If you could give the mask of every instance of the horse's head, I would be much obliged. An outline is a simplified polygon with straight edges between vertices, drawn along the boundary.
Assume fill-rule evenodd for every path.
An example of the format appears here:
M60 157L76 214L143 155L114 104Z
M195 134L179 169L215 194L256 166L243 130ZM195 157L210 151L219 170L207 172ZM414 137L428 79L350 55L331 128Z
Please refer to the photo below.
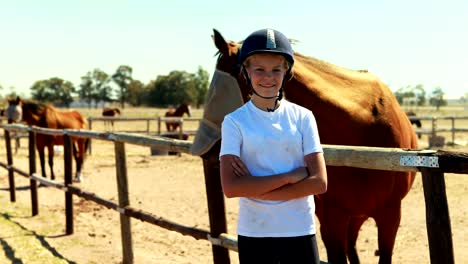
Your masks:
M229 74L235 78L239 86L243 101L246 102L250 99L250 88L247 86L245 78L239 73L240 70L237 64L238 59L238 55L241 45L241 43L230 41L226 41L223 37L218 31L214 29L213 41L218 50L218 57L216 66L216 70L218 70Z
M249 99L249 95L250 89L248 89L245 82L240 76L236 67L238 53L240 45L239 43L225 41L219 32L214 30L213 40L215 45L218 49L218 58L216 68L212 78L205 102L203 116L193 143L191 151L195 155L202 155L208 152L221 138L221 126L224 116L241 106Z
M184 103L184 104L181 105L183 112L181 113L185 113L189 116L187 117L191 117L191 108L189 104Z
M6 110L6 116L8 120L8 123L11 123L20 122L22 118L22 106L23 102L21 101L20 97L18 97L14 99L7 99L8 103L8 107Z
M117 114L120 115L121 115L121 112L119 108L116 108L114 109Z

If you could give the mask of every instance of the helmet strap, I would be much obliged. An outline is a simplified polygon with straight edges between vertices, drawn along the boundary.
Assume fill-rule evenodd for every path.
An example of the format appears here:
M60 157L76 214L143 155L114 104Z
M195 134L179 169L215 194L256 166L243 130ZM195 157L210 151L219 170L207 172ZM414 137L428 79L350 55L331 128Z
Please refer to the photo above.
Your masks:
M253 87L250 77L248 75L246 69L245 71L245 67L242 67L242 71L250 88L253 93L261 98L266 99L272 99L276 98L274 102L274 106L272 109L267 107L267 111L270 112L274 112L279 101L282 100L283 94L283 89L286 79L287 73L283 79L278 95L269 97L263 96L256 92L256 91Z

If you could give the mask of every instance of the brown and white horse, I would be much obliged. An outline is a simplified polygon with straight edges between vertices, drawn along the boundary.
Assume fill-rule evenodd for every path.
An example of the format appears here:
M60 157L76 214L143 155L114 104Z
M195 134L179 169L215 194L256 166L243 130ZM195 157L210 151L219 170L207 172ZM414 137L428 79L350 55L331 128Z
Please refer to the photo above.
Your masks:
M17 122L21 120L28 124L28 125L55 129L88 129L87 120L77 111L60 111L52 106L31 101L23 101L18 97L9 101L9 105L7 109L7 114L9 122ZM51 175L51 179L54 180L55 176L53 168L54 145L63 145L63 136L54 136L37 133L36 138L36 145L39 155L42 173L43 177L46 177L45 164L45 147L48 151L48 158ZM89 140L84 138L72 137L73 149L73 153L76 163L76 174L74 181L81 182L81 173Z
M416 135L407 116L398 103L391 90L380 80L370 72L349 70L317 59L296 53L292 79L284 86L284 96L288 100L312 110L316 118L322 144L400 148L417 149ZM328 180L328 189L326 193L315 196L316 214L320 222L320 230L330 263L359 263L356 244L359 231L363 223L369 218L373 218L377 225L380 263L391 263L393 249L401 217L401 201L410 190L415 177L414 173L372 170L348 167L339 167L327 166ZM244 79L235 69L240 43L226 41L218 31L214 30L214 43L218 50L219 56L205 105L205 111L192 147L192 153L201 156L206 160L217 162L219 153L220 126L224 116L249 100L250 91ZM218 164L204 170L215 170Z

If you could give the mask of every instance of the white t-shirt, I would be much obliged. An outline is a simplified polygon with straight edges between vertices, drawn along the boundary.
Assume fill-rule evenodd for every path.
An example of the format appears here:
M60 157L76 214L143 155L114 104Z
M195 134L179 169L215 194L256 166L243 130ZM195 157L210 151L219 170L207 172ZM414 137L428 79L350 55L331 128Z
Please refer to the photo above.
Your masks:
M311 153L323 152L320 142L315 118L310 110L287 101L283 99L278 109L273 112L268 112L260 110L250 101L230 114L226 115L222 124L222 135L220 156L228 154L239 156L252 174L256 176L264 176L288 172L292 170L305 165L304 156ZM282 201L274 201L254 199L243 197L239 198L239 210L237 231L239 235L254 237L287 237L308 235L316 233L314 219L315 207L313 195L300 198Z

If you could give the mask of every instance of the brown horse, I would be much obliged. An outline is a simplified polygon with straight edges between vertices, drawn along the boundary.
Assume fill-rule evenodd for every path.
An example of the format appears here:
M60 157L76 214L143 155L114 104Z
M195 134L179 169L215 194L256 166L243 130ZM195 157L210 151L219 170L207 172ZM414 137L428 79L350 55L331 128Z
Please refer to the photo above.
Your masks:
M188 104L184 103L183 103L176 109L170 109L165 113L165 117L181 117L186 113L188 116L189 118L191 115L190 111L190 107ZM176 122L166 121L166 130L169 132L177 130L178 126L179 128L179 123Z
M312 110L316 118L322 144L400 148L417 148L416 136L407 117L389 88L375 76L368 72L351 70L296 53L292 79L284 87L285 99ZM326 193L315 196L316 214L320 222L321 235L326 248L329 263L359 263L356 245L358 233L363 223L369 218L373 218L377 224L380 263L391 263L393 249L401 216L401 201L409 191L414 180L414 173L372 170L348 167L339 167L327 166L328 180L328 189ZM201 156L215 167L219 155L220 125L224 116L243 104L249 99L250 90L235 66L240 44L227 41L214 29L214 42L219 54L215 72L213 76L205 105L205 111L192 147L192 153ZM217 168L207 168L212 171Z
M117 115L121 115L121 112L119 108L103 108L102 112L102 116L105 117L113 117ZM114 123L111 119L111 121L109 121L113 131L114 129ZM108 125L108 121L104 121L105 126L107 129Z
M18 121L20 115L23 121L32 126L56 129L88 129L87 120L77 111L68 111L64 112L58 110L52 106L30 101L23 101L19 97L9 101L9 106L7 110L8 119L14 121ZM36 144L39 155L43 177L46 177L45 166L45 160L44 149L48 148L48 158L51 175L51 180L55 179L53 168L54 145L63 145L63 136L54 136L37 133L36 138ZM72 137L73 147L73 153L76 163L76 174L74 181L81 182L81 172L89 139Z
M411 124L416 126L417 128L421 128L422 126L421 120L417 119L410 119ZM409 117L416 117L416 113L412 111L407 111L406 114ZM421 138L421 134L418 134L418 138Z

